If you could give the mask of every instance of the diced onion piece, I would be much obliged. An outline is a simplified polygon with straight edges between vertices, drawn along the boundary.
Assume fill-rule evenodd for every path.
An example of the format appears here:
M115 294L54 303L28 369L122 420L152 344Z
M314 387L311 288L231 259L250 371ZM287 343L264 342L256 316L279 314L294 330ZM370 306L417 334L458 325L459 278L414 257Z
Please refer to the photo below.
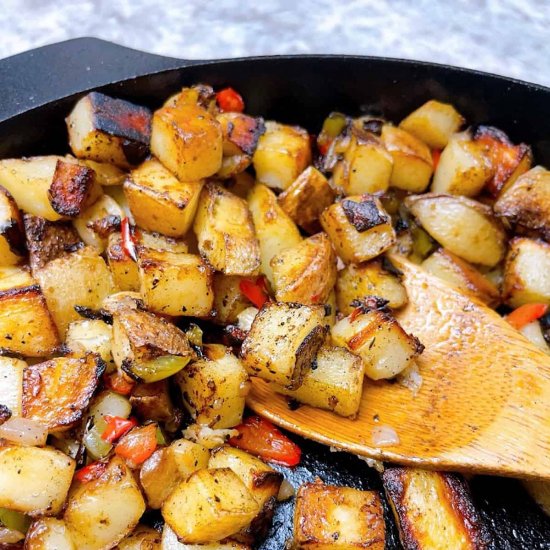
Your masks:
M238 322L238 328L245 332L249 331L256 316L259 310L254 307L248 307L238 314L237 318Z
M281 484L277 497L278 502L289 500L291 498L295 495L295 490L288 480L284 479Z
M423 382L423 379L418 369L418 366L414 360L410 366L405 369L398 375L397 380L401 385L407 388L412 391L415 396L421 388Z
M536 320L523 326L519 331L527 338L536 346L546 353L550 355L550 348L547 343L542 332L540 321Z
M224 444L232 437L238 436L239 432L234 429L213 429L205 425L196 424L192 424L183 431L183 437L191 441L199 444L209 449L213 449Z
M374 445L378 447L387 446L394 446L399 444L400 440L396 431L392 427L385 425L381 425L379 426L375 426L372 431L372 440Z
M12 417L0 426L0 438L3 438L10 442L25 446L45 446L48 434L48 428L34 420L20 417Z

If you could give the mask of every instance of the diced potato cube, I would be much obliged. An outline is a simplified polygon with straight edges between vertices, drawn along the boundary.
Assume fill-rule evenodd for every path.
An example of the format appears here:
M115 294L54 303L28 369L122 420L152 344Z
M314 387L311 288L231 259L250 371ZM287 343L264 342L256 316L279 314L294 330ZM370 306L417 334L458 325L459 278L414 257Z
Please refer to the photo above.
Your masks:
M161 550L161 534L156 530L151 527L139 524L132 533L119 542L116 550Z
M405 204L428 233L445 248L468 262L491 266L495 265L505 256L506 234L500 222L494 217L492 209L488 206L468 198L460 196L442 195L427 193L422 195L410 196L405 199Z
M176 107L164 107L156 111L153 116L151 139L151 151L180 181L196 181L214 175L221 167L223 150L221 125L211 114L200 106L188 104Z
M217 112L216 97L213 88L209 85L200 83L195 85L187 87L184 87L178 92L169 97L163 104L164 107L176 107L174 108L184 107L187 105L198 105L208 110L208 112Z
M329 486L319 481L314 483L306 483L299 488L297 495L294 516L294 545L297 550L318 550L363 548L373 550L383 550L385 546L385 529L384 514L380 498L375 491L363 491L348 487Z
M194 230L198 240L199 249L201 254L213 268L229 275L258 275L260 265L260 250L251 215L246 201L234 195L221 186L214 183L207 183L201 194L197 213L194 223Z
M0 266L11 266L20 263L26 255L25 239L24 228L21 215L17 204L9 192L4 188L0 186Z
M113 279L115 288L120 291L139 291L140 287L140 281L138 265L125 251L122 245L121 233L114 233L108 236L108 243L106 251L107 260Z
M345 315L349 314L356 308L351 303L357 300L361 300L368 296L377 296L388 301L388 306L395 309L404 306L408 301L406 290L396 274L387 270L384 261L373 260L363 264L351 264L339 271L336 286L336 295L338 310Z
M48 516L57 515L61 511L68 493L75 468L75 461L60 451L50 447L30 447L5 446L0 449L0 506L21 512L33 516L44 515Z
M172 452L171 447L161 447L154 452L142 465L139 474L139 479L149 507L155 509L160 509L163 503L170 494L183 479L179 474L177 466Z
M179 439L172 442L170 448L177 466L178 472L182 479L188 479L195 471L207 468L209 463L210 453L209 449L200 444L184 439Z
M10 410L12 417L17 417L21 416L22 412L23 384L23 373L27 365L23 360L6 357L0 357L0 385L2 388L2 393L0 397L0 404L6 407Z
M250 302L242 293L240 289L240 284L244 277L229 275L219 273L215 273L213 282L214 296L214 302L213 309L215 312L215 322L223 325L236 323L238 319L238 315L245 309L250 306Z
M446 193L454 195L474 196L480 193L491 175L491 167L483 148L480 144L472 140L468 132L454 135L441 154L434 176L431 191L438 193Z
M64 521L59 519L46 517L37 520L32 523L27 533L25 540L25 547L29 550L76 550L69 531Z
M208 469L197 471L186 481L181 483L172 493L165 502L162 508L162 514L167 524L171 527L182 542L193 543L203 543L214 542L230 536L242 529L252 521L259 511L259 506L238 476L229 467L220 469Z
M444 148L453 134L458 131L464 122L464 118L460 115L452 105L440 102L436 100L429 100L424 104L409 115L398 125L403 129L419 138L431 148L440 149Z
M183 543L178 540L178 537L166 522L163 528L161 549L164 550L250 550L250 546L239 542L226 539L227 540L212 543L202 544L191 544Z
M138 383L134 388L130 397L130 403L137 416L144 421L151 420L161 423L165 423L165 427L170 431L178 427L181 421L181 415L174 407L170 393L170 389L167 378L159 381L150 383Z
M546 240L550 240L550 171L538 166L521 176L501 194L494 206L496 214L504 216L514 223L539 233Z
M127 467L123 460L116 456L107 463L104 471L98 478L86 483L77 483L72 487L64 515L65 521L76 547L80 550L97 550L107 548L112 548L135 528L146 507L140 490L131 470Z
M310 368L318 350L325 338L327 331L324 306L307 306L298 304L278 303L266 303L256 316L241 349L241 356L245 367L249 373L279 384L289 389L296 389L301 385L304 376Z
M64 335L69 324L73 321L79 319L79 314L73 309L76 305L95 309L99 309L104 298L113 292L114 286L110 272L104 260L93 249L85 248L64 257L55 259L36 271L35 275L39 282L57 327L60 335Z
M372 310L361 314L346 317L336 323L332 328L331 332L334 343L347 349L353 353L361 357L365 365L365 374L375 380L394 377L410 365L412 360L422 352L423 346L414 336L406 333L397 320L384 311Z
M297 390L289 390L277 386L276 391L292 397L297 401L311 406L332 411L344 417L355 417L358 411L361 402L364 373L364 366L361 358L340 347L323 346L319 351L316 357L316 368L309 371L304 377L302 385Z
M273 275L270 263L272 258L281 251L300 242L302 238L296 225L280 206L274 193L265 185L255 184L248 196L248 202L260 248L261 271L273 285Z
M278 196L278 202L281 207L292 220L306 231L310 233L315 233L320 229L319 218L324 209L331 205L335 198L335 194L324 175L313 166L308 166L298 177L285 191Z
M213 305L214 295L212 284L213 274L211 269L198 255L161 251L148 250L140 249L139 254L139 272L141 293L148 309L155 312L175 316L209 316Z
M514 238L510 243L510 248L506 258L503 291L503 297L507 304L513 307L518 307L527 303L550 303L550 244L540 241L523 238Z
M69 143L72 151L76 157L114 164L123 168L139 163L148 153L151 133L151 112L147 108L133 104L127 101L113 98L97 92L91 92L78 101L66 120L69 136Z
M466 293L474 296L491 307L496 307L500 300L500 294L498 288L486 277L473 266L447 250L441 248L435 252L422 263L422 267L431 273L441 278L450 284Z
M156 159L150 158L132 171L123 186L130 210L137 225L148 231L156 231L165 235L176 237L184 235L190 228L196 212L203 183L201 180L189 182L180 181Z
M95 173L97 183L103 186L121 186L126 176L125 172L114 164L94 161L92 160L84 160L83 163L92 169Z
M328 236L324 233L318 233L289 248L283 250L273 257L271 261L276 299L282 302L296 302L308 305L312 305L326 302L336 282L336 257Z
M393 169L391 173L390 185L411 192L422 192L427 188L433 171L433 162L431 152L428 146L413 135L400 128L385 124L382 129L381 140L393 159Z
M331 240L338 254L345 263L357 263L369 260L379 255L392 246L396 240L396 235L391 223L391 217L385 212L378 198L367 195L349 197L332 205L324 211L321 217L321 224Z
M283 190L287 188L311 162L311 150L309 134L301 128L296 126L290 126L268 121L265 125L265 133L260 137L253 158L253 162L257 181L270 187Z
M108 365L113 363L111 351L112 343L112 326L100 319L81 319L70 324L67 331L65 344L70 354L77 355L83 355L87 353L97 353L106 364Z
M26 266L0 266L0 291L4 291L6 290L27 287L37 283L32 276L28 267Z
M184 405L197 423L220 429L233 427L241 423L245 404L246 386L248 376L239 359L227 350L224 354L211 360L206 359L193 362L176 375L176 379L182 391Z

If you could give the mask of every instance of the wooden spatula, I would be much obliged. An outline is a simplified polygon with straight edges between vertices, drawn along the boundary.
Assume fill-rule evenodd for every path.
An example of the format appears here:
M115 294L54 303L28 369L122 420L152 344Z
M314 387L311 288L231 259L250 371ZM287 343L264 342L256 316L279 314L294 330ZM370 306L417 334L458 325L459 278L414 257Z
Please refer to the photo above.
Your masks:
M359 415L356 420L342 418L332 413L304 406L291 411L285 398L273 392L267 383L255 378L248 400L249 407L282 427L308 438L360 455L381 460L443 470L467 471L509 476L550 478L550 357L534 346L495 312L406 260L393 258L402 271L410 302L397 316L405 329L417 336L426 347L418 362L422 383L417 393L395 382L366 380ZM389 446L376 445L372 430L387 425L397 433L399 443Z

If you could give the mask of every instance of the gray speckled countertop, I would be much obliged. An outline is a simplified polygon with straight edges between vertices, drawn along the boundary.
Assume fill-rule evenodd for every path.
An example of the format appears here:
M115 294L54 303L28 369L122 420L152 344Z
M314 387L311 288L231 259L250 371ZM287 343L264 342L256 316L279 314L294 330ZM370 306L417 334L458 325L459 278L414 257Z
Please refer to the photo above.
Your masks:
M74 0L70 3L57 0L2 0L0 15L0 58L38 46L78 36L96 36L136 48L173 56L202 59L267 54L310 53L335 53L364 54L421 59L485 70L550 86L550 2L546 0L395 0L391 1L375 0L275 0L250 2L234 0L167 0L160 2L145 0Z

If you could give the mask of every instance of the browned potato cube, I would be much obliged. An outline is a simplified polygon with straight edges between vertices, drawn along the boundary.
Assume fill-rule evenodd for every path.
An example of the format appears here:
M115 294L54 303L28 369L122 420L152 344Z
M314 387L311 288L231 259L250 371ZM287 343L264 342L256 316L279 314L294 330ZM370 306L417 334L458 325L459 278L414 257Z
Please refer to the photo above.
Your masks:
M494 207L496 213L507 218L512 222L539 233L546 240L550 240L550 171L538 166L521 176L500 195Z
M52 549L61 550L76 550L69 531L64 521L54 518L45 517L34 521L27 532L25 539L25 547L29 550L48 550Z
M283 190L287 188L311 162L311 148L309 134L302 128L295 126L290 126L268 121L265 125L265 132L259 139L253 158L253 162L257 181L270 187Z
M187 104L176 107L164 107L156 111L153 116L151 138L151 152L181 181L195 181L211 176L221 168L223 150L222 143L222 133L220 124L208 111L197 105Z
M0 404L9 409L12 417L20 417L22 413L23 377L24 370L28 364L22 360L3 356L5 357L0 357L0 383L3 391L0 400Z
M321 217L321 224L331 240L338 254L345 263L357 263L369 260L379 255L392 246L396 240L395 232L392 226L390 216L386 213L379 200L375 196L363 195L361 196L348 197L340 202L332 205L324 211Z
M194 223L194 231L197 236L199 249L202 255L215 270L221 271L229 275L258 275L260 266L260 250L254 227L252 217L245 200L238 197L219 185L209 182L204 188L201 194L197 213Z
M385 546L385 528L384 515L381 500L375 491L362 491L355 488L326 485L319 481L304 484L298 489L294 515L294 547L298 550L324 550L335 549L350 550L354 548L363 548L373 550L383 550Z
M285 191L278 196L278 202L280 206L292 220L306 231L310 233L315 233L320 229L319 218L325 208L331 205L335 198L335 194L324 175L312 166L308 166L298 177Z
M436 100L429 100L405 118L398 126L420 139L430 147L436 149L441 149L447 146L449 140L454 133L458 131L464 122L464 118L460 115L452 105L440 102Z
M161 534L156 530L151 527L139 524L132 533L119 542L116 550L161 550Z
M124 191L132 214L137 225L148 231L156 231L165 235L176 237L184 235L190 228L196 213L203 182L199 181L186 182L178 180L175 176L156 159L152 158L147 160L131 172L124 184Z
M326 302L336 282L336 257L330 241L325 233L319 233L291 247L285 249L271 259L276 300L283 302L296 302L308 305L312 305Z
M466 482L459 475L401 467L388 467L382 474L385 490L399 528L400 537L404 550L412 550L434 548L468 548L485 549L490 547L492 536L474 505Z
M550 303L550 244L542 241L520 238L514 238L510 243L510 248L506 258L503 289L503 297L507 304L513 307L518 307L527 303Z
M336 297L338 310L346 315L350 314L355 308L351 303L357 300L361 300L368 296L376 296L388 300L389 308L400 308L408 302L406 290L396 274L387 270L387 261L377 259L363 264L351 264L339 271L336 286Z
M267 303L256 316L241 349L241 356L245 367L251 375L259 376L265 380L275 382L289 389L295 389L299 387L327 333L327 325L324 306L307 306L299 304L277 303Z
M110 163L98 162L91 160L84 160L83 163L92 169L95 173L97 183L103 186L121 186L123 183L127 173L115 165Z
M233 324L237 322L239 314L245 309L251 305L249 300L243 295L240 289L240 284L244 277L229 275L219 273L215 273L213 285L214 291L214 302L213 309L215 312L215 322L221 324Z
M23 223L19 209L15 201L9 192L4 188L0 186L0 266L7 266L15 265L21 262L26 254L25 239Z
M400 128L385 124L382 129L381 140L393 159L393 169L391 173L390 185L411 192L422 192L428 187L433 170L433 162L431 152L428 146L413 135Z
M137 416L144 421L152 420L170 425L181 420L181 415L175 409L170 396L170 389L168 384L168 380L164 379L159 381L150 383L138 383L133 389L129 400Z
M71 323L68 328L65 342L66 350L71 356L78 357L85 355L87 353L97 353L106 364L109 371L114 365L111 352L112 342L112 326L100 319L81 319Z
M122 246L122 241L120 233L114 233L109 235L106 255L108 263L113 279L115 288L120 291L139 291L140 287L140 282L138 266L128 254L124 250Z
M165 523L163 527L162 536L162 550L251 550L251 546L234 540L226 539L215 543L199 544L188 544L180 542L180 541L174 531Z
M163 104L164 107L183 107L187 105L198 105L208 110L208 112L213 112L217 113L216 96L212 86L200 83L189 87L183 87L182 90L169 97Z
M76 157L114 164L125 169L140 162L148 152L151 132L151 112L147 108L122 100L113 98L97 92L91 92L78 101L66 120L69 134L69 143L72 151Z

